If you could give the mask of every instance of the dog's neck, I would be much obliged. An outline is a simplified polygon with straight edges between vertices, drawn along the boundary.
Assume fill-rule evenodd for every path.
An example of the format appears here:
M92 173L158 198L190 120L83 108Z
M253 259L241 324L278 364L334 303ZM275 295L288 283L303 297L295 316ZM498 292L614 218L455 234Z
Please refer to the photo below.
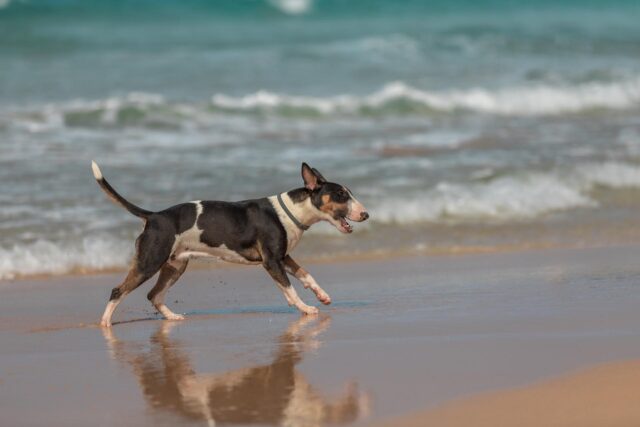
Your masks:
M308 227L320 221L321 217L319 216L318 211L312 203L310 197L306 197L298 201L294 201L289 194L291 192L285 192L280 194L282 201L286 207L296 219L299 222L303 225ZM288 216L287 221L293 222Z

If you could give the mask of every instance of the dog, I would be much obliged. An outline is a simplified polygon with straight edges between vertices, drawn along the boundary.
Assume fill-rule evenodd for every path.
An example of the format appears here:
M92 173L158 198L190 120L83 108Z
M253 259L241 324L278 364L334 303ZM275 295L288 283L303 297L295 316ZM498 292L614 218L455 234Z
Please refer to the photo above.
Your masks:
M367 417L370 411L371 396L359 388L357 383L352 381L348 383L343 393L330 397L323 395L298 368L307 353L317 351L322 342L317 337L330 326L330 318L304 316L290 323L289 327L275 340L276 350L272 358L266 363L218 373L199 372L187 352L181 348L181 343L169 335L173 324L168 322L162 323L149 339L149 343L143 348L117 338L112 328L102 329L112 358L132 370L136 377L145 400L154 413L160 411L176 415L177 419L189 421L205 421L207 425L248 425L252 424L286 426L315 427L326 425L350 424Z
M234 263L262 265L282 291L287 303L307 315L318 314L318 308L303 303L288 279L287 272L297 278L305 288L312 290L320 302L326 305L331 304L331 298L318 284L312 276L289 255L312 224L322 221L329 222L345 235L354 231L349 221L362 222L369 218L369 213L346 186L327 181L318 170L302 162L301 173L305 187L263 198L236 202L214 201L195 201L179 204L158 212L152 212L136 206L117 193L107 181L96 163L92 161L92 171L99 185L113 201L144 221L144 229L135 241L135 254L130 268L123 282L113 289L101 320L102 327L110 327L113 312L124 297L158 272L158 281L148 294L149 301L168 320L183 320L184 316L172 312L164 302L166 293L185 271L191 258L210 257Z

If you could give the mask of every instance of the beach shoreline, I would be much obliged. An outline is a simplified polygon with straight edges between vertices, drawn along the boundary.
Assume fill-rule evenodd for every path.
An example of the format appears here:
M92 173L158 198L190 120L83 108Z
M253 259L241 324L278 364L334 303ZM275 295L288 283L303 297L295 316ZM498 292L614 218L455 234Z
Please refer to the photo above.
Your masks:
M305 265L318 265L365 262L370 261L391 261L412 258L453 257L466 255L524 253L552 250L574 250L608 248L632 248L639 245L633 241L619 242L612 244L611 242L599 243L591 242L575 242L563 244L544 242L477 246L467 245L440 247L425 249L410 248L387 250L342 253L335 255L306 253L301 256L296 256L296 260ZM116 267L89 269L82 267L78 267L70 270L58 273L19 273L11 277L0 279L0 284L13 282L51 280L79 277L88 277L96 275L112 275L123 274L128 271L128 267ZM246 268L246 265L205 258L195 258L190 262L189 270L212 271L223 269L238 269Z

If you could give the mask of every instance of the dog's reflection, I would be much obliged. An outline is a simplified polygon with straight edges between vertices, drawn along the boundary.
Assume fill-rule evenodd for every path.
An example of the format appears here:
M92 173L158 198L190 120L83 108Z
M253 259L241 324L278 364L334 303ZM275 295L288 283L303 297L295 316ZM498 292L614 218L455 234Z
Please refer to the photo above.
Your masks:
M168 335L174 323L164 322L150 338L150 347L143 351L135 351L131 346L118 340L111 329L105 329L105 335L112 357L131 366L138 379L145 398L152 407L177 413L185 418L205 421L211 426L218 424L259 424L308 427L326 424L343 424L353 422L368 414L369 398L367 394L359 391L355 383L349 384L346 391L339 397L330 401L322 397L296 369L307 351L318 348L321 344L317 337L330 326L330 317L320 319L304 316L290 324L286 330L277 340L277 352L270 363L219 374L195 373L189 358L180 348L179 344Z

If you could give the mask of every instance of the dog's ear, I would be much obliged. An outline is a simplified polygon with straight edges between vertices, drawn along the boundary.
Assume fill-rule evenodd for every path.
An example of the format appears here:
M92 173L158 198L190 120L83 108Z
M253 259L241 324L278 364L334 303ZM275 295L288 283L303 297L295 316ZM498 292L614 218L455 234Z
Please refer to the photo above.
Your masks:
M318 184L322 184L327 182L327 181L324 177L316 168L312 168L313 173L315 174L318 180Z
M315 169L311 168L308 164L303 162L302 165L301 172L306 188L313 191L322 183L326 182L322 176L322 175L318 173Z

